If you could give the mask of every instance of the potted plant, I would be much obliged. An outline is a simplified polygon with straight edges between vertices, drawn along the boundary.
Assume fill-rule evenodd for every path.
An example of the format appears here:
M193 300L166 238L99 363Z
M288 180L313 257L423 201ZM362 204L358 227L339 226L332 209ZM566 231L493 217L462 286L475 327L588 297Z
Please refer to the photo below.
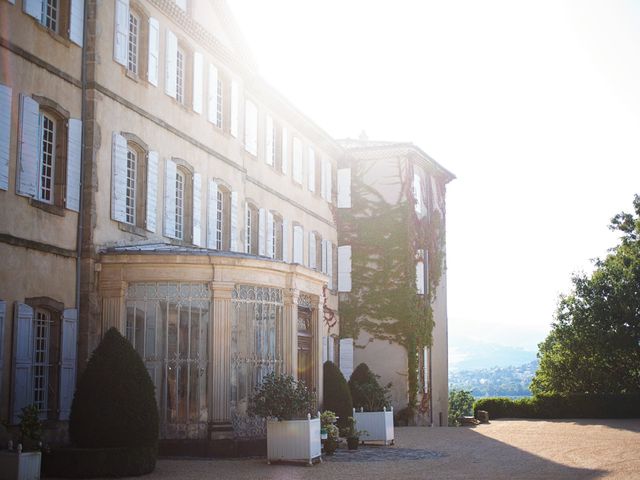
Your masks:
M42 425L39 419L39 413L36 405L30 405L23 408L20 416L19 414L20 422L19 426L20 438L15 451L13 448L13 442L9 441L9 450L0 453L0 470L3 474L3 478L14 480L37 480L40 478L41 456L40 448L41 444Z
M360 363L352 373L349 383L354 406L353 415L359 426L367 430L361 437L361 441L382 441L385 445L394 443L393 409L390 405L389 396L390 384L382 387L378 382L378 376L373 373L365 363Z
M291 376L272 373L266 376L252 398L249 410L250 414L262 417L267 420L267 457L268 463L275 461L303 461L311 465L314 459L321 457L320 422L320 417L312 418L310 413L313 409L314 397L302 381L297 381Z
M360 437L365 435L368 433L365 431L361 431L356 428L357 420L353 417L348 417L347 422L347 427L343 431L343 436L345 436L347 440L347 445L349 450L357 450L360 441Z
M325 410L320 416L321 426L321 432L325 431L325 438L323 439L324 451L325 455L333 455L339 444L339 432L338 427L334 424L337 420L335 413L329 410Z

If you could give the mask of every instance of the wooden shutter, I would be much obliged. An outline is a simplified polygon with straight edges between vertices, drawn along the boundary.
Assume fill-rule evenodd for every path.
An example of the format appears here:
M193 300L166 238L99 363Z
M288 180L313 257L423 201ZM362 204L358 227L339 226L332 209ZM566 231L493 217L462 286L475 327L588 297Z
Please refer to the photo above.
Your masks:
M39 155L40 144L39 140L40 130L39 105L37 102L28 96L21 94L20 97L21 104L20 115L20 136L19 151L18 155L19 163L17 170L17 182L16 191L18 194L32 197L36 197L36 185L38 177Z
M212 249L216 249L217 247L216 235L217 231L217 207L218 185L213 179L210 179L208 184L207 207L207 248Z
M125 66L127 65L128 49L129 23L129 0L115 0L115 18L114 41L114 60L119 63Z
M176 238L175 226L176 204L176 179L177 167L175 162L168 158L167 157L165 165L165 178L164 201L164 235L171 238Z
M256 105L248 99L245 103L245 150L251 154L257 157L257 141L258 119L258 113Z
M232 251L236 252L240 251L238 238L239 234L238 215L238 192L234 191L231 194L231 201L230 224L230 247Z
M308 188L310 192L315 192L315 165L316 161L315 156L315 151L310 146L308 149Z
M193 243L198 246L203 246L202 238L201 217L201 205L202 183L201 173L194 173L193 178L193 209L192 213L193 233Z
M10 153L10 145L12 125L11 123L12 103L12 87L0 84L0 189L4 190L8 190L9 161Z
M304 264L304 260L303 249L304 245L303 228L296 224L293 228L293 263Z
M157 208L158 184L158 152L154 151L149 151L148 155L147 170L147 191L146 214L146 229L151 232L156 232Z
M312 269L316 269L317 265L316 258L317 253L316 250L316 237L314 232L309 232L309 237L308 260L308 266Z
M267 218L266 241L266 253L269 258L274 258L274 237L273 233L274 227L274 217L271 211L267 211Z
M199 52L195 52L193 59L193 110L200 115L202 113L203 103L204 70L203 55Z
M234 137L238 137L239 111L239 86L237 81L232 80L231 85L231 105L230 134Z
M282 223L282 257L284 262L289 263L290 261L290 248L289 244L290 240L289 224L287 220L283 218Z
M266 256L266 235L265 237L266 229L266 222L267 224L266 215L267 213L265 208L260 208L258 217L258 254L262 256Z
M337 189L338 187L337 204L338 208L351 208L351 168L344 168L342 169L338 169L337 174Z
M33 375L32 371L33 357L33 309L28 305L15 302L14 307L14 323L13 330L14 334L13 343L13 380L11 414L11 423L15 424L19 423L19 416L22 408L33 403Z
M165 57L165 91L171 98L176 98L177 90L177 56L178 44L176 35L171 30L167 30L166 36Z
M66 177L66 207L71 210L79 212L80 206L81 178L82 139L82 121L78 119L69 119L68 124L67 168Z
M60 386L59 390L60 400L60 420L68 420L74 395L76 376L77 346L78 322L78 314L76 309L65 309L63 313L62 324L61 354L60 375Z
M353 339L349 338L340 339L340 353L339 364L340 370L347 381L349 379L353 371L353 365L354 361L353 356Z
M84 0L71 0L69 36L70 40L80 46L83 46L83 36L84 14Z
M273 118L269 115L266 116L265 133L265 161L268 165L273 166L274 160L274 125Z
M208 90L207 95L207 115L208 121L217 126L218 95L217 97L218 81L218 72L217 68L213 65L209 64Z
M281 157L281 169L283 174L287 174L288 172L288 132L287 128L283 126L282 129L282 134Z
M150 16L149 21L148 70L148 82L157 87L158 86L159 68L159 57L160 29L158 20Z
M31 16L41 22L42 20L43 4L43 0L23 0L23 9L25 13Z
M112 213L112 219L122 222L126 222L126 203L127 181L127 143L125 137L115 132L112 137L112 199L111 203Z
M352 287L351 270L352 272L352 255L351 246L338 246L338 292L350 292Z
M292 172L294 181L301 184L302 182L302 168L303 154L301 141L297 137L293 137L293 168Z

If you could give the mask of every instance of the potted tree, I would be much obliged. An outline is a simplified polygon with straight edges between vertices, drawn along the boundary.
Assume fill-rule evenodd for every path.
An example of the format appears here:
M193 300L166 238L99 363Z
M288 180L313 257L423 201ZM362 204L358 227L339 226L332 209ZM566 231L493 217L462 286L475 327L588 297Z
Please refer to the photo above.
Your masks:
M323 441L325 455L333 455L339 444L339 432L338 428L335 424L337 420L335 413L329 410L325 410L320 416L321 424L321 431L325 431Z
M39 419L37 406L30 405L23 408L20 416L19 414L20 422L19 427L20 437L17 449L13 450L13 442L9 442L9 450L0 452L0 472L2 472L2 478L14 480L37 480L40 478L41 462L41 454L40 449L41 443L42 425Z
M343 435L347 440L347 445L349 450L357 450L360 441L360 437L365 435L368 433L365 431L361 431L356 428L357 422L354 417L350 416L347 420L347 427L343 431Z
M302 381L297 381L291 376L272 373L266 376L251 400L249 413L265 418L267 422L267 457L268 463L275 461L303 461L311 465L314 459L321 457L320 420L319 415L315 418L311 418L311 412L313 408L314 397Z
M389 391L391 384L382 387L378 381L378 376L373 373L365 363L360 363L353 372L349 381L349 385L354 405L353 416L358 425L364 429L361 438L362 442L369 441L382 441L385 445L394 443L393 409L390 405L389 398Z

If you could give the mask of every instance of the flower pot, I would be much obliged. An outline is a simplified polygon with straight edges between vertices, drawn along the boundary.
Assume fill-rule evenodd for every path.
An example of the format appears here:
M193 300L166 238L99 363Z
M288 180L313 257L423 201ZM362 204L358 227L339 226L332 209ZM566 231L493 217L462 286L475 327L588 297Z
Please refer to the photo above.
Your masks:
M349 450L356 450L358 449L359 439L358 437L348 437L347 440L347 445Z
M298 461L312 464L314 459L321 457L320 422L319 418L310 419L310 414L307 419L301 420L267 420L267 457L268 463L275 461Z
M382 441L385 445L394 443L393 407L392 409L375 412L357 412L354 408L353 416L356 421L359 429L366 431L361 436L362 442L371 441Z
M0 451L0 479L5 480L40 480L41 451L23 452L19 453L15 451Z
M324 441L324 453L329 456L333 455L336 450L338 446L338 442L333 438L331 438Z

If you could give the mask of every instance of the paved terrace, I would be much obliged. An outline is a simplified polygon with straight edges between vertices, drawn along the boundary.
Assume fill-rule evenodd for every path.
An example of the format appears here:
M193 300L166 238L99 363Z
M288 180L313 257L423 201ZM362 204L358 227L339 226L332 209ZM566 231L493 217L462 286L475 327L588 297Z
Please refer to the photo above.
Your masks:
M605 479L640 479L640 419L634 420L558 420L554 421L530 420L497 420L489 424L471 428L430 428L408 427L396 428L396 445L391 447L366 446L354 454L342 449L336 455L312 467L292 465L267 465L265 458L256 458L232 460L172 459L159 460L155 473L141 478L146 480L165 479L304 479L315 480L351 478L365 480L381 479L396 480L421 479Z

